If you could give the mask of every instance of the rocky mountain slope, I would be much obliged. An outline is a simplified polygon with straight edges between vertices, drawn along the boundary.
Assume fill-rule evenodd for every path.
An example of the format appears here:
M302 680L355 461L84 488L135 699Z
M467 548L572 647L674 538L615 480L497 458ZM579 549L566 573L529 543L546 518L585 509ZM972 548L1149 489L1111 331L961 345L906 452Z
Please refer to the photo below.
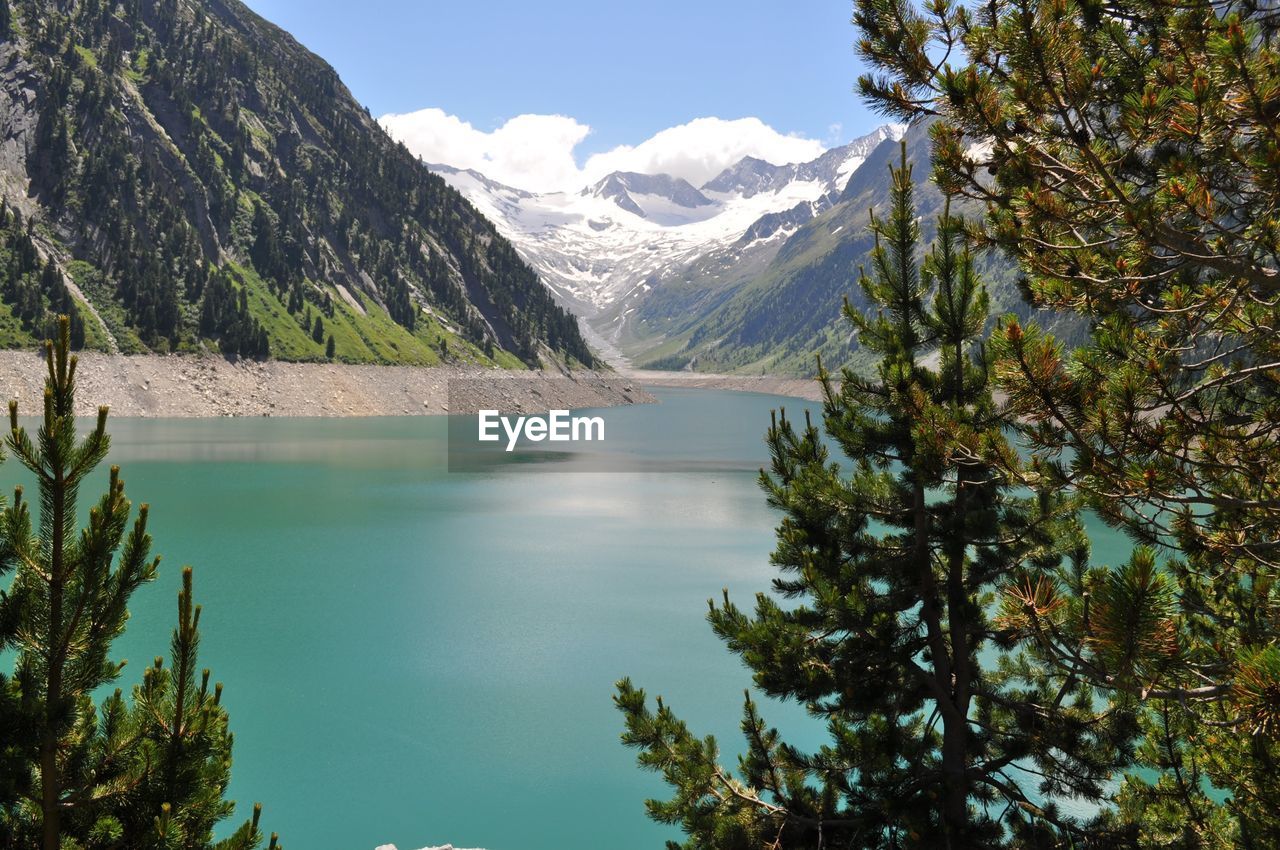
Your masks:
M90 347L124 351L215 351L223 354L287 359L430 364L441 360L510 365L593 360L572 316L559 307L515 250L476 209L390 138L348 91L331 67L236 0L0 0L0 241L0 345L34 345L55 310L74 313L77 340Z

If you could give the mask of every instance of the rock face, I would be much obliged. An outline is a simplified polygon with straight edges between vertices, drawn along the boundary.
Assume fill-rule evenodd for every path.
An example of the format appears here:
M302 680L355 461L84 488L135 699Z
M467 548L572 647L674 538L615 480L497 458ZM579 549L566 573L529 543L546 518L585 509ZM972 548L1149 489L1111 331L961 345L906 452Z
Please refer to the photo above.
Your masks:
M549 371L514 371L453 366L423 367L240 361L211 357L137 355L129 356L88 352L80 354L77 373L79 415L93 415L101 404L109 406L114 417L333 416L437 415L489 408L518 412L606 407L654 400L620 374L580 370L567 374ZM40 410L46 366L42 355L32 352L4 351L0 353L0 394L18 401L20 415L36 415ZM456 388L450 399L450 382Z
M34 143L37 117L34 107L37 99L37 83L31 65L22 55L13 42L2 42L0 46L0 126L4 131L0 136L0 192L5 197L14 199L13 204L25 215L35 208L35 200L29 197L25 166L28 146Z

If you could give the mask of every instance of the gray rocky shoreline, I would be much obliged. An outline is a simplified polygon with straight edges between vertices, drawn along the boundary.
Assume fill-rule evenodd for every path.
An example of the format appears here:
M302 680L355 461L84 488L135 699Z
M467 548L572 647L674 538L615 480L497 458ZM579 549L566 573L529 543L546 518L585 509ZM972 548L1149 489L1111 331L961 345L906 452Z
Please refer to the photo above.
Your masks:
M324 417L426 415L472 412L483 407L522 412L614 406L654 401L632 378L613 372L514 371L457 366L428 367L245 361L233 362L217 357L172 355L117 355L81 352L77 372L77 412L92 416L100 405L107 405L116 417L320 416ZM41 352L29 351L0 351L0 394L7 399L17 398L22 415L40 414L46 366Z

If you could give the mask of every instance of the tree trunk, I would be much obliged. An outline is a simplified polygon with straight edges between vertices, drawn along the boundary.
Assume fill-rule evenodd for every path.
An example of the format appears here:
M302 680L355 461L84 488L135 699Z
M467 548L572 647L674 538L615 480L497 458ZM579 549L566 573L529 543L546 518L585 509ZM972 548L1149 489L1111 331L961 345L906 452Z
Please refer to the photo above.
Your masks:
M58 724L61 714L63 666L63 627L64 555L63 546L65 534L65 487L62 472L59 468L53 479L53 511L52 548L50 564L50 608L48 632L48 676L45 697L45 720L40 752L42 803L43 850L59 850L61 834L60 825L60 808L61 786L57 760L58 750Z
M967 850L969 846L969 791L965 776L967 765L967 723L960 723L950 719L943 719L942 767L944 782L944 794L942 804L942 814L948 849L953 850Z
M951 514L958 520L946 553L946 588L952 676L949 684L955 713L943 716L942 764L945 784L943 814L950 847L955 850L969 847L969 783L966 778L969 760L968 735L969 692L971 683L969 632L969 608L965 585L965 555L968 543L964 519L967 515L971 468L961 463L956 470L956 486ZM964 401L963 347L957 345L954 352L955 370L953 377L957 403Z

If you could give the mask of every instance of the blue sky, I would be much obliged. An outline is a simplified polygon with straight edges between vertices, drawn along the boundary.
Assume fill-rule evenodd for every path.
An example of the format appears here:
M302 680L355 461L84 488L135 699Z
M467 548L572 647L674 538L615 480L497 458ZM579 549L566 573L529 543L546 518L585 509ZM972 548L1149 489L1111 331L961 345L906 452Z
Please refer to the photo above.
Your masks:
M569 116L591 129L574 150L576 160L622 145L635 145L661 130L701 117L756 117L782 133L830 143L851 138L881 123L861 105L853 89L860 68L853 50L852 4L846 0L651 0L647 2L607 3L574 0L453 2L446 3L405 0L248 0L250 6L334 65L353 93L377 115L435 107L485 132L525 113Z

